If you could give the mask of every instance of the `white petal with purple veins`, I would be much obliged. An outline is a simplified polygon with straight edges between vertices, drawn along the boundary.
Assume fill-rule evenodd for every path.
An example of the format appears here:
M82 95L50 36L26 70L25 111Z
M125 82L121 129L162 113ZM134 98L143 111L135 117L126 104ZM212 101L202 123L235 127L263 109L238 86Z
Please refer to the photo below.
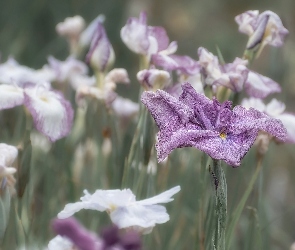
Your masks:
M64 98L60 93L49 90L49 86L45 87L44 85L38 85L38 86L27 88L25 90L25 99L24 103L33 116L34 124L37 130L47 136L48 136L51 141L55 141L69 134L72 125L73 115L73 110L70 103L66 100Z

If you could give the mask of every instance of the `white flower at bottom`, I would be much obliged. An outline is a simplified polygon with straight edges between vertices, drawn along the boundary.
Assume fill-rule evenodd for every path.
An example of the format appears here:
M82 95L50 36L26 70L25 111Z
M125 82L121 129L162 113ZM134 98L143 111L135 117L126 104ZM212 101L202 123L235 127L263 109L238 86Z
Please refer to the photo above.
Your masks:
M149 233L156 224L161 224L166 222L170 219L165 207L161 205L156 205L159 203L167 203L173 200L172 196L181 190L179 185L171 189L153 197L141 201L137 201L135 196L130 189L116 190L96 190L94 194L89 194L88 191L84 190L84 196L82 197L80 202L72 203L66 205L63 211L58 214L58 219L66 219L82 209L89 209L108 212L113 223L117 225L120 228L128 228L130 227L138 229L143 233Z
M77 249L71 240L66 237L65 237L58 235L57 236L53 238L53 239L49 241L48 248L46 249L51 250L73 250Z

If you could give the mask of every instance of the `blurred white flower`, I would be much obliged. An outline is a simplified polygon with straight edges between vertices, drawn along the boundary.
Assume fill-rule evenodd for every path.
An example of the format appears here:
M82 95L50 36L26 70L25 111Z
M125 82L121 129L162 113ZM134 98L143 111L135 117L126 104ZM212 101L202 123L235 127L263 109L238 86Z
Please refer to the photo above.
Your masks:
M66 237L58 235L57 236L50 240L48 246L47 250L78 250L78 249L71 240Z
M59 23L56 25L56 29L57 33L61 36L63 36L69 39L77 39L83 30L85 26L85 22L83 18L80 16L77 15L73 17L67 17L64 21Z
M16 171L16 168L12 167L12 166L18 155L18 151L16 147L2 143L0 143L0 190L2 190L6 188L7 185L10 190L11 190L11 194L15 192L14 187L16 181L13 175Z
M66 205L63 211L58 214L58 219L66 219L82 209L89 209L108 212L113 223L117 225L120 228L135 228L143 233L149 233L156 224L161 224L166 222L169 220L169 216L164 206L157 204L160 203L166 203L172 201L172 196L180 191L180 186L177 186L169 190L153 197L137 202L135 196L130 189L116 190L96 190L94 194L91 195L88 191L84 190L84 196L82 197L80 202L72 203Z

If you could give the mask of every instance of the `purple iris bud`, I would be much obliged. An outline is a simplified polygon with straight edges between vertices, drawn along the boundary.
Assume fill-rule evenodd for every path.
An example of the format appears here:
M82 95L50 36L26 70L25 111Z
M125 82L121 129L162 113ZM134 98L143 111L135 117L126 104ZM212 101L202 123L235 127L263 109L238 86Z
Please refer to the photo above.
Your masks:
M111 43L110 43L105 30L101 22L97 22L97 27L95 32L93 35L91 44L90 49L87 55L86 56L86 62L90 64L96 70L101 71L105 71L107 67L108 67L112 64L113 64L115 56L114 53Z
M235 167L240 165L241 161L253 144L260 130L264 131L284 141L286 137L286 130L281 122L277 119L271 118L265 114L252 108L248 110L241 106L236 106L233 110L230 100L220 104L216 99L211 100L202 94L196 92L188 82L182 85L183 92L178 99L163 91L159 90L156 92L147 91L142 94L142 102L147 107L154 119L159 129L157 136L158 140L156 146L158 161L163 161L174 149L184 147L194 147L206 153L213 158L223 160L228 164Z

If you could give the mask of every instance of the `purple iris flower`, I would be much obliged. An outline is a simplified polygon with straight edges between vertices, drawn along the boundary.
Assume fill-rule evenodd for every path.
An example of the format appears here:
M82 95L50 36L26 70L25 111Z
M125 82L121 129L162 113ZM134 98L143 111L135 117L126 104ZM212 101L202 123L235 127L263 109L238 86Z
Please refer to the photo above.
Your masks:
M240 165L240 161L247 153L254 142L260 130L267 132L281 140L285 140L286 134L286 130L282 123L277 119L272 118L261 112L252 108L248 110L241 106L236 106L233 110L230 100L220 104L217 99L211 100L202 94L196 92L188 82L182 85L183 92L178 99L164 91L160 90L156 92L147 91L142 94L142 102L147 107L154 119L159 129L158 135L158 141L156 145L158 160L163 161L173 149L184 147L194 147L206 153L213 158L223 160L228 164L235 167Z

